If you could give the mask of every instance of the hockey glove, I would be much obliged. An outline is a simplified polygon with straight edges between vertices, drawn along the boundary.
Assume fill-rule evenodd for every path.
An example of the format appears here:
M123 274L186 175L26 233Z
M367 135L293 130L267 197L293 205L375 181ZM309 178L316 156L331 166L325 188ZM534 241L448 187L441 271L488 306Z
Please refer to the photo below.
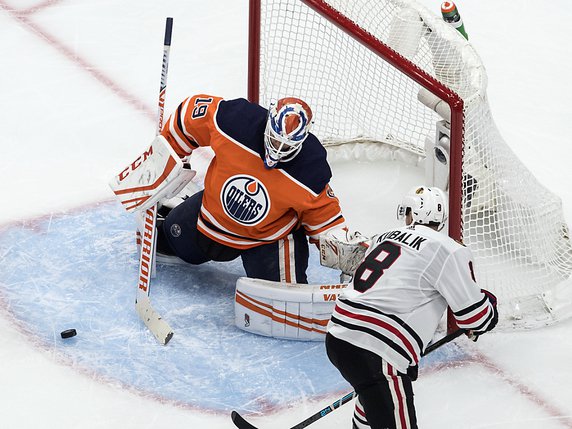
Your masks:
M192 179L196 175L196 171L190 169L190 165L185 164L163 136L159 135L155 139L147 151L140 155L137 159L127 166L116 176L109 183L112 190L128 212L144 211L162 200L171 198L181 191Z
M319 236L320 261L321 265L335 269L339 269L346 274L352 275L363 258L369 245L369 239L363 236L358 232L350 232L345 228L339 228Z
M479 336L494 329L498 322L498 316L499 318L497 307L497 299L495 295L489 291L486 290L481 288L481 292L484 293L487 298L492 306L493 316L491 320L484 331L470 331L466 334L471 340L475 342L478 340Z
M415 366L409 366L407 370L407 375L411 380L412 382L417 380L418 376L418 365L413 365Z

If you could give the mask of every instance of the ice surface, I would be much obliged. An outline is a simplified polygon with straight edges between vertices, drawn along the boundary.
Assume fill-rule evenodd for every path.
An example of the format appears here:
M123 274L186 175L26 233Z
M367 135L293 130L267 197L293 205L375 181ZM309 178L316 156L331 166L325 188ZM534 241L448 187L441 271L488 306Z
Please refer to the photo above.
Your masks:
M135 283L138 260L136 252L133 219L114 201L63 215L43 218L12 227L0 237L0 251L5 261L0 269L3 287L1 293L13 316L50 351L73 366L170 401L215 411L226 411L233 408L256 411L283 405L301 392L307 395L320 395L346 387L327 360L322 343L290 341L266 338L246 333L235 327L233 302L236 279L245 273L237 260L224 264L211 263L200 266L158 266L156 279L152 281L152 299L156 309L172 326L176 334L167 347L159 347L134 311ZM337 281L333 271L320 267L314 250L309 277L332 283ZM72 327L78 331L78 337L62 340L59 332Z

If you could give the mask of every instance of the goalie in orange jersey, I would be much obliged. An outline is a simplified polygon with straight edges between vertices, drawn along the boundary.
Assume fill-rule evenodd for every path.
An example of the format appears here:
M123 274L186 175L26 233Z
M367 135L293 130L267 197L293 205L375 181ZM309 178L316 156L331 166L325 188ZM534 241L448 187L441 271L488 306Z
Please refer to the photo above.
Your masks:
M184 100L170 117L161 134L180 157L189 156L197 147L210 146L215 155L208 168L204 181L204 190L189 197L170 211L158 227L158 262L165 255L175 256L188 263L199 264L209 261L229 261L241 257L247 276L274 281L307 283L306 272L309 254L308 239L317 244L319 235L346 226L338 200L329 185L332 173L326 158L326 151L316 136L310 133L313 117L310 107L299 98L282 98L267 109L243 99L226 100L211 95L195 95Z

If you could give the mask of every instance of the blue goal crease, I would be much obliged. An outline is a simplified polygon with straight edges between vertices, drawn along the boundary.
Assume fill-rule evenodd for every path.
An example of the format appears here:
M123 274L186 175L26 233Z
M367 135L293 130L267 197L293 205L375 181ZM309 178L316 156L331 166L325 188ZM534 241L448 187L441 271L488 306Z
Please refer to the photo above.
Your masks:
M9 312L34 335L44 347L62 356L73 366L89 368L95 373L156 397L211 411L245 410L252 412L287 406L296 398L323 397L333 392L345 391L348 386L327 358L323 343L290 341L251 335L234 326L234 288L236 279L244 273L239 260L227 263L209 263L199 266L159 266L151 288L152 302L173 328L176 334L167 346L160 346L137 316L134 305L138 264L135 241L135 220L115 203L104 203L86 210L42 218L30 223L12 225L0 231L0 294ZM316 250L311 256L308 275L311 281L338 282L336 273L320 266ZM445 347L424 359L422 367L463 357ZM70 339L59 338L59 332L71 328L77 329L77 336Z

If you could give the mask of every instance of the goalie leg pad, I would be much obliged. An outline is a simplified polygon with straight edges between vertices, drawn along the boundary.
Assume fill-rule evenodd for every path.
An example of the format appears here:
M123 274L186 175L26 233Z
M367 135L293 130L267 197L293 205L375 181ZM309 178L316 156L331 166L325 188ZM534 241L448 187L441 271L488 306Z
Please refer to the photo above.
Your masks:
M237 280L235 295L235 323L237 327L246 331L260 335L279 338L308 341L325 341L326 327L334 307L337 296L348 284L325 285L319 284L312 285L276 282L242 277Z

